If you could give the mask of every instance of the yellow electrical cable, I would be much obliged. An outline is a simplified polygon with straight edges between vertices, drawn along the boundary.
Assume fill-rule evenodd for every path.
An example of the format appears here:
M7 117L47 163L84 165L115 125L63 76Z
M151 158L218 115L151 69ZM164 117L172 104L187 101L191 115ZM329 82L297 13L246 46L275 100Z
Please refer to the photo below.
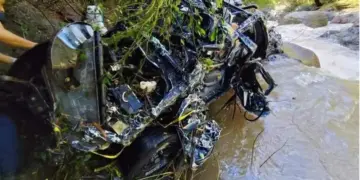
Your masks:
M191 112L186 113L186 114L179 117L164 127L166 128L171 125L177 122L179 122L185 119L189 116L195 111L193 110L189 111Z
M121 154L124 149L124 147L121 151L114 155L109 155L101 154L97 152L93 151L89 151L92 153L96 155L98 155L105 158L110 159L115 159Z

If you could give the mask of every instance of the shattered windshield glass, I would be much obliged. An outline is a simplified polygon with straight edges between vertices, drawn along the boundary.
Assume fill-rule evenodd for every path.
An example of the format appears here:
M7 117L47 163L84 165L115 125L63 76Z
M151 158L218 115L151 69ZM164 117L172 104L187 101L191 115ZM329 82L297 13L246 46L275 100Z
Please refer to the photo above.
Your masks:
M93 39L88 40L82 45L80 49L72 49L67 46L58 38L56 38L53 43L51 52L52 66L51 76L52 80L51 82L54 89L54 93L57 101L56 100L57 109L75 123L84 122L94 122L99 121L99 117L97 95L95 72L95 65L93 59Z

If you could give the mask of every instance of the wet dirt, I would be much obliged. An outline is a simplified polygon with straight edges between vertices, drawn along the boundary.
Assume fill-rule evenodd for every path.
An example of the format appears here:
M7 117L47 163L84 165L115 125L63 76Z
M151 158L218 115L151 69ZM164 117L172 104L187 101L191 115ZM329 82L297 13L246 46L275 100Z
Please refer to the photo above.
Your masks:
M276 180L289 179L314 179L318 180L337 179L358 179L359 112L358 108L359 94L358 89L360 84L356 81L349 81L340 79L318 69L306 66L297 61L284 57L278 57L276 61L270 62L265 65L266 68L276 81L278 86L269 97L272 113L259 121L251 122L246 121L238 107L233 119L233 105L222 111L216 117L224 129L213 156L203 167L194 174L194 179L203 180L222 179L226 180L239 179L249 180L262 179ZM227 101L231 94L230 92L209 107L213 116L223 104Z

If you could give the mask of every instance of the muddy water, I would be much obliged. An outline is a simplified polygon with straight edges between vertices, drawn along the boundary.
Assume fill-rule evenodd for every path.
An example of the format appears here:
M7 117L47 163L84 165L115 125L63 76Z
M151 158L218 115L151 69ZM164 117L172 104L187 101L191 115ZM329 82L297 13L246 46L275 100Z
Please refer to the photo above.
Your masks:
M223 127L222 137L218 143L213 157L195 175L194 179L205 180L221 179L230 180L251 180L260 179L279 180L314 179L318 180L339 179L358 179L358 169L359 115L358 104L359 98L358 94L359 82L341 80L317 69L305 66L296 61L285 58L281 58L276 61L268 63L266 67L275 80L278 86L269 98L272 111L270 115L256 122L248 122L244 120L243 115L238 108L233 120L233 106L220 112L216 117ZM211 111L213 115L229 97L230 93L211 106ZM258 135L256 142L254 141Z

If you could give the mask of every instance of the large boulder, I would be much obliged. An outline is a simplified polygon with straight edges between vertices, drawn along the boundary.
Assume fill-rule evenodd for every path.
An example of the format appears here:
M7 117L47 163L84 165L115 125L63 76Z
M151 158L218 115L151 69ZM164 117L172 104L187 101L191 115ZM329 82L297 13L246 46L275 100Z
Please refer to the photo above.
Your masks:
M314 28L326 26L328 23L328 17L327 12L319 11L300 11L298 12L292 12L286 15L280 20L280 24L305 24L306 26Z
M289 57L293 59L295 59L301 62L303 64L312 67L320 68L320 62L318 56L312 51L308 49L293 43L288 42L284 42L281 47L284 53L285 54Z
M39 42L43 41L53 36L53 34L57 32L61 27L60 22L56 17L49 14L35 6L27 1L23 1L12 5L9 5L6 12L7 20L5 27L19 35L23 36L28 39Z
M357 27L350 27L350 28L340 31L338 35L338 39L340 43L341 44L345 46L351 48L349 49L358 50L359 48L359 28Z

